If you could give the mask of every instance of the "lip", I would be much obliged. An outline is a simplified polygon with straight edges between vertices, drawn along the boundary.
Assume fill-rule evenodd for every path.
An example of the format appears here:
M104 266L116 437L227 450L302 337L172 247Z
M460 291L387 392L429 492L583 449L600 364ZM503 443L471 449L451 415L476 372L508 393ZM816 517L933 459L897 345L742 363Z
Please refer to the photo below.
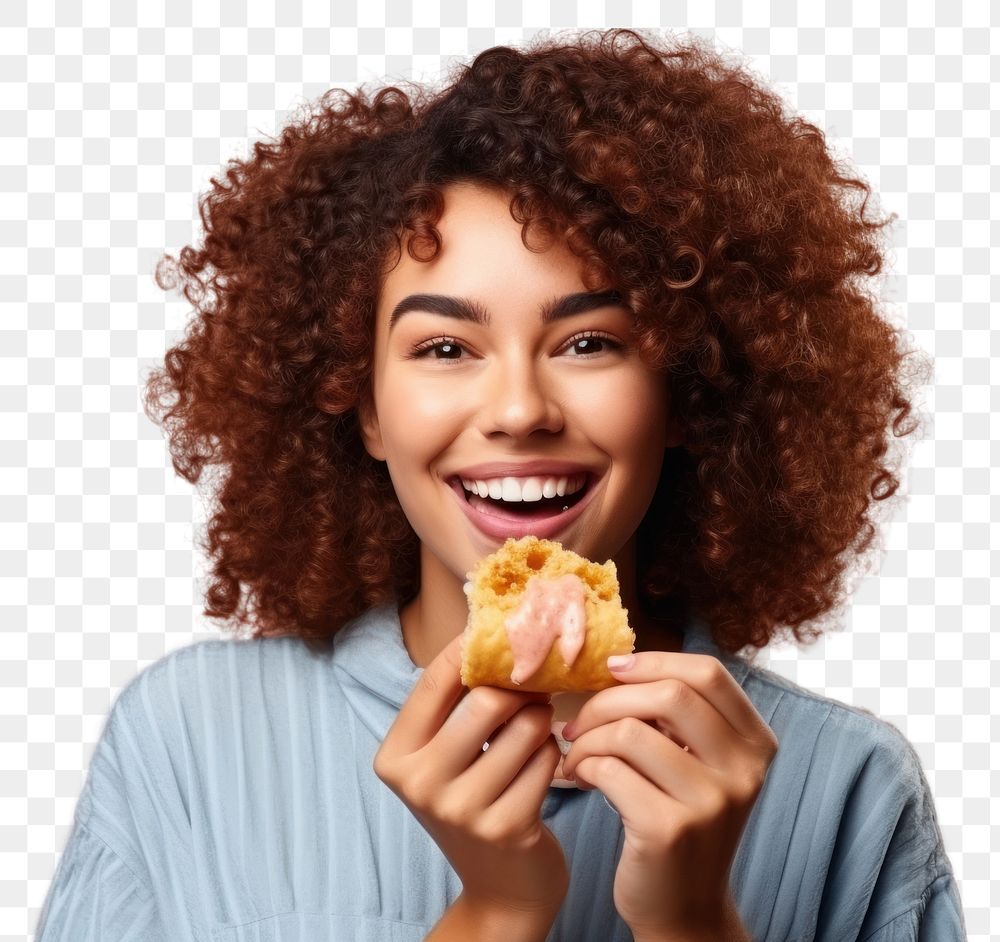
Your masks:
M501 477L564 476L586 474L591 478L597 477L594 469L583 464L549 459L536 459L519 463L512 460L488 462L458 469L445 476L446 481L459 478L470 480L478 480Z
M455 477L450 478L451 483L447 485L457 500L462 511L473 526L481 533L493 539L502 540L512 537L516 539L528 535L533 535L542 539L554 537L575 521L583 512L593 499L599 479L589 472L583 497L575 504L565 511L541 521L530 521L504 520L478 512L467 500L460 480ZM501 467L500 465L490 466L483 465L477 467ZM495 472L491 472L493 476L500 476Z

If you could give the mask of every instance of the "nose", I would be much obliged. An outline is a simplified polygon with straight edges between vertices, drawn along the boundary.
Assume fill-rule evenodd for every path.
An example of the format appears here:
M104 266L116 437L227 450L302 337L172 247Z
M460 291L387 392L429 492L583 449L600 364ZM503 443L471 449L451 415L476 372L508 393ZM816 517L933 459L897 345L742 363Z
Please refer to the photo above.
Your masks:
M543 375L543 370L525 358L515 363L499 364L492 370L483 388L483 397L480 407L480 430L487 437L500 433L516 438L523 438L538 430L554 433L562 429L564 420L561 406L552 383Z

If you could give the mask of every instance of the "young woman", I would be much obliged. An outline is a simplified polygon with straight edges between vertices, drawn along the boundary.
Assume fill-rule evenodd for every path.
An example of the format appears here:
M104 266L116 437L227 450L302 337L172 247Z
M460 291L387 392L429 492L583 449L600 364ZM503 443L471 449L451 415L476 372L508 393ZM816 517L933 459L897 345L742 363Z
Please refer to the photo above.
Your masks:
M841 604L849 568L873 545L873 509L899 486L887 455L891 438L912 431L902 339L882 318L864 280L881 271L883 222L867 215L868 187L829 157L821 131L784 111L778 96L695 40L669 42L621 30L483 52L441 91L329 92L314 110L228 169L201 203L205 238L160 270L162 285L181 284L198 317L150 384L149 403L169 433L176 470L194 483L209 464L222 469L205 549L215 564L206 614L255 629L252 640L200 642L162 658L122 691L101 737L41 922L40 939L315 940L953 940L965 938L959 899L918 757L899 731L869 714L803 690L739 656L783 633L815 640L821 617ZM460 686L458 660L466 573L508 535L543 534L594 560L614 559L639 650L613 669L620 684L586 699Z

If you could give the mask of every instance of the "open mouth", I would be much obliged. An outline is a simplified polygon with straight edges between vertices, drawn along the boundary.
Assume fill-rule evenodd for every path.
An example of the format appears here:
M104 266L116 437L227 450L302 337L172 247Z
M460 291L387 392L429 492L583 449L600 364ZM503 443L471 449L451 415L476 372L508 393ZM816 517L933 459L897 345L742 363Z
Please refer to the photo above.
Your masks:
M470 516L487 524L491 521L501 526L505 524L521 527L547 522L556 522L565 515L576 516L568 513L583 501L596 481L590 473L581 473L573 477L568 477L564 482L560 479L558 489L565 493L548 496L540 492L541 485L526 484L523 488L513 487L504 492L495 484L491 491L476 486L475 482L463 482L457 477L447 482L466 505ZM546 483L546 490L550 492L554 489L554 481Z

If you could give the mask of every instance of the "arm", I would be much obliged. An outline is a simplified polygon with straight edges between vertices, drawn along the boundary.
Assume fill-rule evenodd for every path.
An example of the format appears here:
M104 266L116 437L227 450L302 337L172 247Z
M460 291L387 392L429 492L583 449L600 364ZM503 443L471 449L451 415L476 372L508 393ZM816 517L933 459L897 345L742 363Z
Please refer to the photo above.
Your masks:
M78 821L70 836L43 906L36 932L36 942L80 942L84 940L115 939L124 938L131 933L150 942L164 942L168 938L156 908L152 894L109 846Z
M621 816L625 838L613 885L615 907L637 942L745 942L749 938L730 893L729 874L739 841L779 742L739 685L717 658L689 653L645 651L608 666L624 683L595 693L562 735L573 744L563 763L563 776L576 779L580 788L599 788Z
M540 942L546 938L558 912L526 911L518 912L478 905L463 893L446 911L442 918L427 937L428 942L447 942L452 939L461 942L474 938L480 942Z
M386 735L372 765L376 775L398 795L442 851L463 884L462 894L430 937L435 938L497 938L506 942L543 937L557 914L568 889L569 875L561 846L541 820L541 806L561 753L551 734L552 709L546 696L479 686L463 696L460 675L460 643L459 635L427 667Z
M719 920L712 926L706 922L702 930L690 933L666 935L634 933L633 938L634 942L754 942L734 906L731 902L719 915Z
M958 890L954 879L950 871L936 878L927 889L921 901L909 910L901 913L864 938L863 942L965 942L967 937Z
M754 942L740 917L734 902L730 898L716 915L715 921L705 920L699 930L688 933L676 933L668 935L654 933L646 934L636 931L633 936L634 942Z
M77 802L72 829L40 915L36 942L94 942L98 940L141 939L145 942L194 942L206 939L209 931L192 913L184 875L194 869L183 835L185 809L177 791L176 777L167 773L162 740L168 715L158 708L159 691L149 694L150 671L140 674L124 689L111 710L91 760L86 780Z

